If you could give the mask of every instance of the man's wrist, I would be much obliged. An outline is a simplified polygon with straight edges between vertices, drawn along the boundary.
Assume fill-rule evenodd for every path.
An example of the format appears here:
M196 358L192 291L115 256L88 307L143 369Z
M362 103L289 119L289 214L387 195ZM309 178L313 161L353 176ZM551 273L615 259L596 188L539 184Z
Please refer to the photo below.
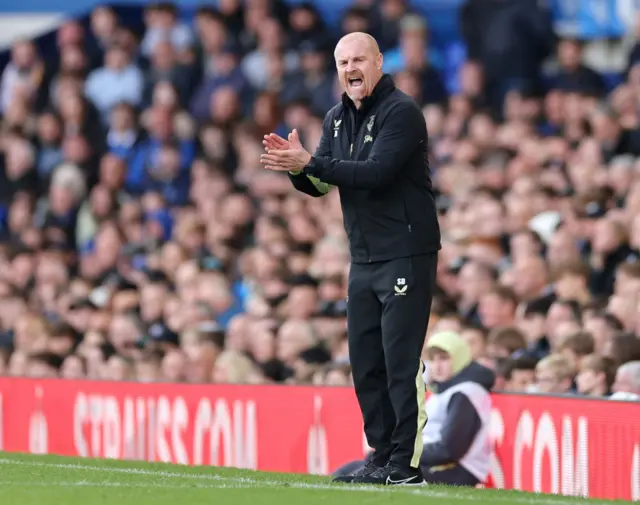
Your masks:
M303 167L302 170L294 171L289 171L289 175L296 176L304 174L309 175L313 175L314 162L315 158L311 156L308 164Z
M308 163L303 167L302 172L308 175L313 175L314 170L315 166L315 157L311 156Z

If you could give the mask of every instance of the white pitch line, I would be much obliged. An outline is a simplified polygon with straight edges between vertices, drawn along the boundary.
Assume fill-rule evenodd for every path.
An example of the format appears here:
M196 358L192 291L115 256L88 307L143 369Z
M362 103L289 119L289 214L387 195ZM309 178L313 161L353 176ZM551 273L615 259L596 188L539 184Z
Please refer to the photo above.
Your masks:
M252 484L241 484L243 483L229 484L222 483L216 484L202 484L198 483L192 484L169 484L160 482L156 482L152 484L147 484L139 482L133 482L129 483L123 482L105 481L101 482L81 481L29 482L5 480L0 482L0 487L25 487L30 488L35 486L40 487L59 487L63 488L72 487L95 487L120 488L165 489L241 489L257 488Z
M313 489L344 492L397 492L428 497L464 501L477 501L478 497L473 495L459 492L453 493L429 490L427 486L421 489L398 487L355 486L307 483L266 480L243 477L228 477L216 475L173 472L135 468L121 468L102 466L95 466L71 463L52 463L37 461L23 461L6 458L0 458L0 464L34 467L91 471L116 474L139 475L155 477L189 479L224 482L232 482L245 484L249 487L285 487L303 489ZM575 499L554 498L542 496L504 497L492 495L490 500L500 502L519 503L527 505L575 505L581 502ZM589 504L598 504L607 505L611 501L591 500Z

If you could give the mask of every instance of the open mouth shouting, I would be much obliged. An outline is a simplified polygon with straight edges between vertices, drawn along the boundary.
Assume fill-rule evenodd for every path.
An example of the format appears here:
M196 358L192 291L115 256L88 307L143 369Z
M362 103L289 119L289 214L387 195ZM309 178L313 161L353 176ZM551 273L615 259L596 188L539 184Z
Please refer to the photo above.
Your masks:
M361 88L364 84L363 78L358 76L348 77L348 83L350 88L355 89Z

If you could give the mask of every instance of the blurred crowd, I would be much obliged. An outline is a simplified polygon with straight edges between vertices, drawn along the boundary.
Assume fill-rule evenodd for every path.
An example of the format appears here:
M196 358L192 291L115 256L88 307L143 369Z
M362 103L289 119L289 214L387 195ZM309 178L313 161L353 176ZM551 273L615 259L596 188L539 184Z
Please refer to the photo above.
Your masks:
M474 358L498 371L498 390L640 398L640 84L640 45L632 48L623 82L612 90L598 73L583 64L581 42L557 38L537 2L469 2L459 13L469 58L458 69L458 90L452 93L442 77L442 55L429 45L429 23L402 0L359 1L346 10L337 31L329 30L312 4L289 5L271 0L221 0L216 7L201 7L187 23L171 3L154 3L145 9L143 34L123 24L111 7L95 8L88 27L69 20L57 30L57 58L43 58L32 41L17 41L0 81L0 375L116 380L350 385L349 359L346 341L346 285L349 257L337 190L316 200L295 192L285 175L265 172L259 162L262 135L298 129L309 151L318 144L324 114L340 97L331 52L339 35L364 30L376 35L397 85L422 105L430 136L430 160L443 234L436 295L428 333L456 330L471 344ZM557 63L551 80L540 79L542 63L550 59Z

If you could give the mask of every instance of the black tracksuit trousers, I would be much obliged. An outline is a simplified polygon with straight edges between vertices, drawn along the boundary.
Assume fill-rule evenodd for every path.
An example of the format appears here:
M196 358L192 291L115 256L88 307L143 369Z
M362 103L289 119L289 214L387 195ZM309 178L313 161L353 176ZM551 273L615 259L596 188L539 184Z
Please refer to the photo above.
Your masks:
M348 334L349 352L356 394L362 412L365 432L369 446L375 450L374 459L378 465L390 461L402 467L418 467L422 450L422 431L426 422L423 364L420 358L425 339L435 285L437 262L437 252L423 255L394 259L382 262L351 265L348 286Z

